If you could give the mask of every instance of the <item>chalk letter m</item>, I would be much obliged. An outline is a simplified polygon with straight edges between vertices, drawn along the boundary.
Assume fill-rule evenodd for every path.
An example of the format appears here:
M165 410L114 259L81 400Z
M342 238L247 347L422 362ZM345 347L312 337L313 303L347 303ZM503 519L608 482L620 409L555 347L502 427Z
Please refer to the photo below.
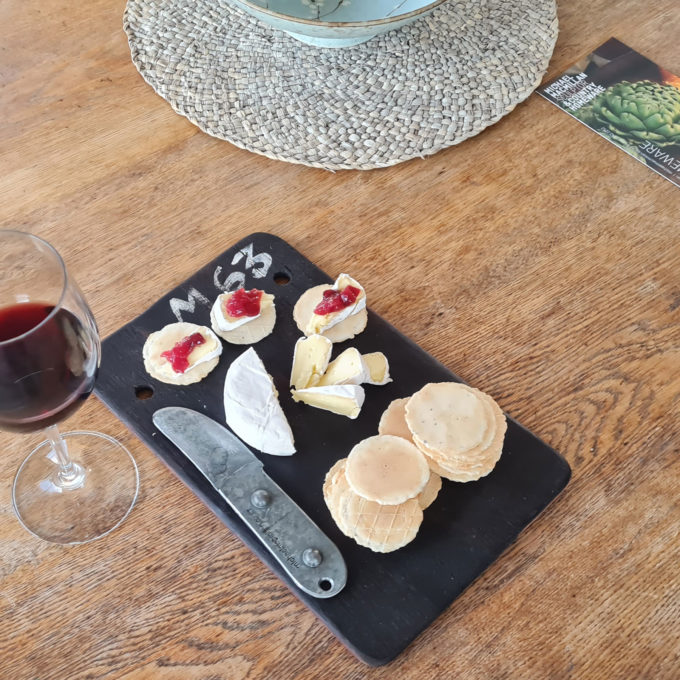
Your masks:
M186 300L179 298L172 298L170 301L170 307L174 315L179 322L183 322L182 312L194 313L197 301L205 305L210 305L210 301L201 293L193 287L189 289Z

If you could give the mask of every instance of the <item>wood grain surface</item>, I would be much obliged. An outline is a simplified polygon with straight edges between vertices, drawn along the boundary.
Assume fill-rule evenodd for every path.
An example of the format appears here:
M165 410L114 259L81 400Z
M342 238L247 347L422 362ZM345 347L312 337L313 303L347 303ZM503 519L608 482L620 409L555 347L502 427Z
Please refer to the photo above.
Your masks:
M678 500L680 383L680 190L535 95L502 121L474 139L433 156L380 171L330 173L261 158L201 133L152 92L132 66L122 28L123 0L76 3L59 0L5 0L0 5L0 169L0 224L43 235L60 250L90 302L105 337L241 237L258 230L280 235L329 274L348 269L369 289L371 307L470 383L495 395L503 408L564 454L573 468L573 479L559 500L394 663L372 670L357 661L102 404L92 397L66 427L101 430L121 439L140 463L141 495L126 523L103 540L73 549L44 544L23 531L11 512L10 489L15 469L39 437L0 434L0 679L112 678L173 680L259 678L677 678L680 671L680 505ZM680 74L680 14L675 0L653 3L572 0L560 4L561 33L548 75L553 76L612 35Z

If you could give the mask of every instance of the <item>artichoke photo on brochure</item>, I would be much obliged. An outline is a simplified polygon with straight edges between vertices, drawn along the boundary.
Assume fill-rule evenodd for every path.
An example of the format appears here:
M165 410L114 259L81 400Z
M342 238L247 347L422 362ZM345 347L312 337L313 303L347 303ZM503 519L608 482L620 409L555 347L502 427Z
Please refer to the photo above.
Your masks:
M613 37L559 76L538 89L538 93L644 164L676 185L680 187L680 77L666 70Z

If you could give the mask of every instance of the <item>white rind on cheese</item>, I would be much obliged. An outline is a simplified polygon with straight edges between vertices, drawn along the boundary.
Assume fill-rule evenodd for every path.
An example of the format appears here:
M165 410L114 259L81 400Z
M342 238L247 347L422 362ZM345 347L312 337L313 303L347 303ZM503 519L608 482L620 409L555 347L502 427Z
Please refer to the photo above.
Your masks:
M308 337L302 337L296 342L291 372L290 385L297 389L302 389L316 385L328 366L332 350L333 343L327 338L321 335L315 334Z
M250 348L233 361L227 372L224 387L224 401L226 421L229 426L245 443L262 452L274 455L291 455L296 452L292 431L280 405L274 383L254 349Z
M269 335L273 331L276 321L276 310L274 304L262 308L261 314L257 317L253 317L253 320L238 327L230 331L223 331L218 328L214 314L211 310L211 324L216 333L223 339L231 344L241 345L248 344L253 344L260 341Z
M370 381L370 375L369 370L360 353L356 348L348 348L330 363L318 382L318 386L341 385L347 384L358 385L362 383Z
M348 318L366 308L366 296L364 288L354 279L348 275L343 273L336 280L333 285L332 289L339 292L348 286L352 286L357 288L361 291L354 303L346 307L341 310L324 315L312 314L304 331L305 335L318 334L324 332Z
M317 386L300 390L292 390L293 399L315 407L354 419L359 415L365 396L364 388L357 385L333 385L331 386Z
M196 349L203 347L202 345L194 348L189 356L190 366L185 372L185 373L195 368L201 364L206 363L220 356L222 352L222 345L218 340L218 345L212 349L204 352L197 356L196 355ZM212 343L210 343L211 347Z
M381 352L375 352L362 355L364 361L367 366L369 374L369 379L365 382L375 385L384 385L392 381L392 379L389 374L389 364L385 355Z

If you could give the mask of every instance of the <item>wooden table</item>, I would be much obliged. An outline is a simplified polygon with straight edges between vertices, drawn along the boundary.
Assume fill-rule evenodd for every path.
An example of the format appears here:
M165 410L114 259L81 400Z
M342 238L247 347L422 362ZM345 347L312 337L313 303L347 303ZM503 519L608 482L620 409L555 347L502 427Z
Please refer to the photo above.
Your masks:
M102 541L71 549L42 543L23 531L11 512L10 489L15 469L39 437L0 434L0 677L11 679L155 678L185 680L196 678L671 678L680 675L680 508L678 504L680 381L680 191L536 95L480 136L432 157L381 171L330 173L261 158L201 133L152 92L132 66L121 24L124 1L5 0L1 5L0 107L0 224L43 235L59 249L82 286L105 337L239 238L259 229L282 236L330 274L348 269L371 290L371 307L468 381L496 396L502 407L564 454L573 468L573 479L560 499L394 663L373 671L359 663L123 425L93 397L67 425L104 431L121 439L139 461L142 483L139 501L123 526ZM612 34L680 74L680 14L675 0L653 3L572 0L560 7L561 33L548 75L552 77Z

